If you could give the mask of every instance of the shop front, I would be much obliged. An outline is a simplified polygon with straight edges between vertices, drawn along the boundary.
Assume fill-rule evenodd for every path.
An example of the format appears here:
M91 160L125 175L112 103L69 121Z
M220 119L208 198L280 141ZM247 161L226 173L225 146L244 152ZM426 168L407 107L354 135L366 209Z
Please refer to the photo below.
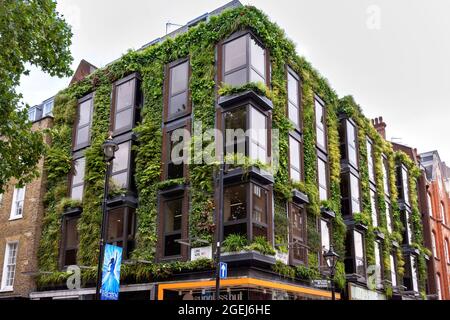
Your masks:
M220 284L221 288L219 300L234 300L238 301L253 300L331 300L331 292L329 291L277 281L259 279L248 277L242 277L240 278L232 278L221 280ZM157 300L215 300L215 280L198 280L196 281L183 281L158 284L157 295ZM336 294L336 299L340 299L340 295Z

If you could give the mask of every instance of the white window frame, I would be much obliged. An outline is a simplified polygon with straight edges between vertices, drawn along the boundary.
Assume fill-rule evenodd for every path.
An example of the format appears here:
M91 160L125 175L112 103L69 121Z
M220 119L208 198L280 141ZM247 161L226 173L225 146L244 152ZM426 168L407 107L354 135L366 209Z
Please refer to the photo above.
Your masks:
M18 254L19 245L19 241L12 241L6 243L5 250L3 267L1 283L0 292L14 291L14 281L16 277L17 258ZM11 246L13 245L17 245L15 253L14 262L14 273L13 284L8 286L6 285L7 283L7 273L8 259L9 261Z
M391 282L393 287L397 287L397 276L395 262L394 255L392 254L390 254L390 264Z
M10 214L10 221L13 220L21 219L23 218L24 206L25 202L26 186L22 187L24 188L19 188L16 187L14 188L13 197ZM20 215L17 215L16 212L18 208L18 202L22 202L22 210ZM22 190L23 189L23 199L19 200L17 197L18 190Z
M43 108L43 117L50 115L52 115L54 102L53 100L48 100L48 101L44 103ZM50 110L46 110L46 107L47 109L49 105L50 106Z
M435 258L438 258L437 252L436 241L436 235L434 231L431 233L432 243L432 252Z

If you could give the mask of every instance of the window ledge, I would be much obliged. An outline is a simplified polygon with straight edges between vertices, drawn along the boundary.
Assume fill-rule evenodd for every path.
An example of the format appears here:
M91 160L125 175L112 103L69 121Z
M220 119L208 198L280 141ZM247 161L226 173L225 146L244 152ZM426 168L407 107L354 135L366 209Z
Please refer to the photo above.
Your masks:
M224 176L224 183L230 183L238 181L243 181L242 178L248 175L249 177L259 181L264 184L268 185L269 184L273 184L274 180L273 175L266 171L254 166L252 166L245 170L241 168L234 168L226 172Z
M0 289L0 293L12 292L14 291L13 287L7 287Z
M23 219L23 214L22 216L11 217L10 216L9 221L14 221Z
M82 210L83 211L82 207L75 207L73 208L66 208L63 213L64 216L75 216L81 214Z
M223 108L234 105L239 104L244 101L251 100L259 106L267 111L273 109L273 103L266 97L258 94L252 90L246 90L248 91L241 92L236 94L224 96L219 97L218 104Z
M328 208L324 207L321 207L320 211L322 216L326 218L333 219L336 217L336 213L332 210Z
M294 202L295 202L299 204L309 204L309 197L305 193L301 192L296 189L295 188L292 192Z

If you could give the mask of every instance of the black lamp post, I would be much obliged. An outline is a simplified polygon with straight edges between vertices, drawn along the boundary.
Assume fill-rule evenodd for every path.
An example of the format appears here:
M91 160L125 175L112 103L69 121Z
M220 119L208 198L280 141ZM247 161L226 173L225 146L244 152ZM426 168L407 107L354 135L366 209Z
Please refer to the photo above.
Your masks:
M102 147L104 154L104 159L106 164L106 168L104 186L104 193L102 205L102 214L100 242L98 264L97 276L96 293L96 300L100 300L100 293L102 278L102 267L104 256L105 228L106 226L107 202L109 191L109 178L111 174L112 166L112 161L115 156L115 152L119 149L118 145L114 141L111 132L109 138L103 143Z
M330 270L330 276L332 295L332 300L335 300L335 285L334 283L335 269L339 256L333 249L333 246L330 246L330 248L328 252L324 253L324 257L328 266Z

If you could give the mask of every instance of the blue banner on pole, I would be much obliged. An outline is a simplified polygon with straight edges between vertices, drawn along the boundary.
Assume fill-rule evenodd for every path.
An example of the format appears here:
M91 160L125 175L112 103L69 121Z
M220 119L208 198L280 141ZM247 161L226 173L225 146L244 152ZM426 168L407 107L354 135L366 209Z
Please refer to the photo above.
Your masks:
M102 271L101 299L102 300L118 300L119 296L120 282L120 271L122 259L122 249L123 248L107 244L104 249L104 257Z

